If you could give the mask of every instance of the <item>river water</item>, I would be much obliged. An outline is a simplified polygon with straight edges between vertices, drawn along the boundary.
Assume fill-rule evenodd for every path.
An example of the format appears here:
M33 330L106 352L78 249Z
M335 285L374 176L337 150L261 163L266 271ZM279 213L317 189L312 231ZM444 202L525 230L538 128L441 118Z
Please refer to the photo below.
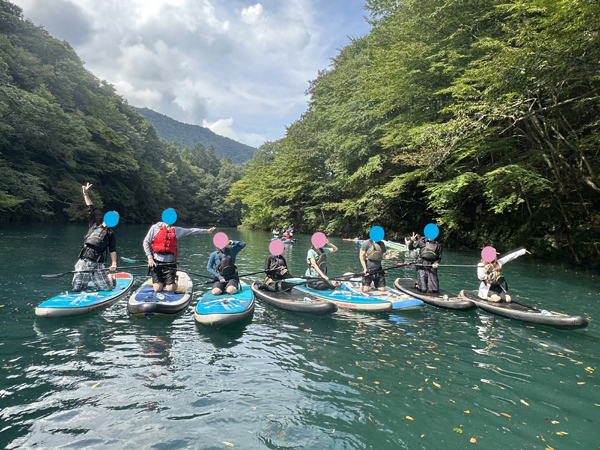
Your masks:
M523 303L589 318L588 329L564 331L498 317L481 311L453 312L426 306L420 311L375 314L339 313L327 318L289 313L258 302L252 321L219 329L194 324L193 307L206 288L196 288L191 308L175 317L128 317L125 299L104 310L74 318L48 320L34 317L34 307L69 287L70 278L42 279L39 275L72 270L86 230L84 226L34 225L0 226L3 261L0 276L0 448L223 449L465 449L598 449L600 414L600 326L600 273L526 255L504 267L512 294ZM269 234L223 229L232 238L248 242L237 260L241 273L261 270L268 255ZM203 273L212 248L212 235L196 235L180 239L180 266ZM120 225L116 229L119 255L143 260L142 241L148 226ZM331 239L341 250L328 258L329 274L359 271L358 244ZM474 268L439 268L441 288L455 292L478 287ZM300 240L284 251L293 274L302 275L311 236L298 236ZM444 250L444 264L474 264L479 260L477 252ZM415 276L412 268L388 271L388 286L396 276ZM145 269L132 269L138 287L146 278Z

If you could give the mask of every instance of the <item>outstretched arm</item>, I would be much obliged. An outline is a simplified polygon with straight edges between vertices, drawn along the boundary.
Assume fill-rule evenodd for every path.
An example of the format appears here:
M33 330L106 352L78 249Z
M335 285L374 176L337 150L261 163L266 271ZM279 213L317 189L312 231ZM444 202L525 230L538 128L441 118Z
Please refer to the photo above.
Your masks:
M93 185L89 183L88 183L84 186L82 186L83 194L85 202L87 206L92 206L93 204L89 196L88 191Z

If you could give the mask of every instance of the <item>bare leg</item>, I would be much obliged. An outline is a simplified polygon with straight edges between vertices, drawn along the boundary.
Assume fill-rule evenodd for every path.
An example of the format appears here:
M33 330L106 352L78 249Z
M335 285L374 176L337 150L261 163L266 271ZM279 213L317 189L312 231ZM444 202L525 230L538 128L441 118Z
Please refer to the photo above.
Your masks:
M491 295L493 296L488 297L488 301L495 302L499 302L501 301L501 297L495 294Z
M512 302L512 299L510 295L506 294L506 302L508 303Z
M238 291L237 287L233 286L229 286L228 288L227 286L227 293L232 294L234 294L238 292Z
M220 295L222 294L222 290L217 288L213 288L211 292L214 295Z
M155 283L154 282L153 287L155 293L160 292L162 291L164 286L163 283Z
M175 292L177 288L178 287L176 283L175 283L167 286L166 289L169 292Z

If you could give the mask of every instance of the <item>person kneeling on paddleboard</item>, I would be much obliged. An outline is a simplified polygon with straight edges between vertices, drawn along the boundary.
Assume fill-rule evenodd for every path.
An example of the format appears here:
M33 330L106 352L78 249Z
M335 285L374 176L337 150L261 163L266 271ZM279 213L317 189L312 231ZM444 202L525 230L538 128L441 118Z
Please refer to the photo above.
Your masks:
M487 300L493 302L499 302L504 301L508 303L512 301L511 297L503 287L502 284L506 284L502 269L503 265L525 254L531 254L525 249L520 249L506 255L499 259L496 257L493 262L486 262L482 260L477 267L477 273L478 277L481 281L478 294L481 299Z
M316 248L313 244L307 254L307 261L308 267L304 277L311 278L324 278L321 280L311 281L307 283L307 286L316 289L324 290L327 289L332 289L335 287L328 282L327 271L327 254L335 252L339 249L333 244L328 241L327 240L325 245L329 245L329 248L321 247L323 248Z
M90 279L99 291L104 291L111 290L115 284L113 277L108 275L107 270L104 265L104 254L107 250L110 254L112 262L109 271L115 271L117 266L116 238L111 228L103 222L99 224L96 218L96 210L88 194L88 190L93 186L88 182L82 189L85 202L88 208L89 229L84 241L84 245L81 250L75 268L76 272L72 282L74 291L78 292L87 288Z
M362 291L367 293L370 289L372 283L378 291L385 291L386 287L386 281L382 266L381 261L385 259L396 258L399 256L399 252L387 253L385 243L381 241L375 243L371 238L362 243L359 254L360 262L363 268L364 273L362 281Z
M238 292L239 278L235 261L237 254L246 246L246 242L229 240L229 245L222 249L218 249L211 254L207 266L207 271L216 277L217 281L213 284L212 295L219 295L226 292L230 294L234 294Z
M433 293L439 292L439 281L437 273L437 269L441 260L442 250L441 245L436 241L428 238L424 236L420 237L414 232L408 245L409 250L419 249L419 256L416 264L418 276L417 289L424 293L428 292Z
M143 241L144 251L148 259L149 273L152 277L154 292L161 292L166 285L167 292L174 292L178 289L176 279L178 250L177 245L178 241L181 237L193 234L204 234L211 233L215 230L215 226L209 229L175 227L162 222L158 222L151 227Z

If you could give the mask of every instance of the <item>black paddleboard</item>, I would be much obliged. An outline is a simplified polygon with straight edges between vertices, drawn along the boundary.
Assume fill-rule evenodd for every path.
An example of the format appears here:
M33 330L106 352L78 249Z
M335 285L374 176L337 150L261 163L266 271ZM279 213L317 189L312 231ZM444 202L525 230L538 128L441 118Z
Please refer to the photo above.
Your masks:
M331 314L337 311L337 306L331 302L325 301L318 297L309 293L299 291L294 288L287 290L278 292L274 292L267 290L258 289L257 283L253 283L251 288L256 297L271 305L285 310L302 313L317 315L324 315Z
M397 289L430 305L442 308L460 310L474 309L477 306L472 301L461 298L455 294L442 290L436 293L424 293L415 288L416 280L409 278L399 278L395 280L394 285Z

